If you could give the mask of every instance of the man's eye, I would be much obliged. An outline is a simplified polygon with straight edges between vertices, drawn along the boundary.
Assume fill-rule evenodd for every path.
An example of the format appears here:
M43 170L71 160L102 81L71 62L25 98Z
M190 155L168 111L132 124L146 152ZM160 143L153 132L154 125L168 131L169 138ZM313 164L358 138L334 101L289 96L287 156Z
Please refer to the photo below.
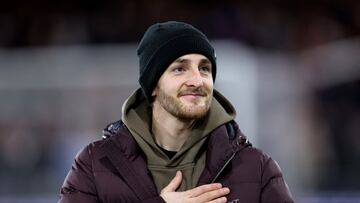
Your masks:
M181 73L185 71L185 69L181 67L176 67L178 68L174 68L173 71L175 73Z
M202 67L201 67L198 69L202 72L210 73L208 72L210 72L210 68L206 66Z

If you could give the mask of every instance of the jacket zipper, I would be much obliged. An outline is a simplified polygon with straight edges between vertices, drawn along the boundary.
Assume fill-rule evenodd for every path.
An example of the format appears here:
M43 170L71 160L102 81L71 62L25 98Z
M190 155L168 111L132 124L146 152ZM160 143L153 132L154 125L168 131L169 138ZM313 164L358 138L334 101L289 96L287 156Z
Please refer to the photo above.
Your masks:
M216 175L211 182L212 183L214 183L226 167L231 161L234 157L236 153L235 151L231 156L225 163Z
M217 174L216 175L211 182L212 183L214 183L218 178L227 166L230 163L237 153L241 151L247 147L249 146L246 146L241 149L237 151L233 152L233 153L230 157L221 168Z

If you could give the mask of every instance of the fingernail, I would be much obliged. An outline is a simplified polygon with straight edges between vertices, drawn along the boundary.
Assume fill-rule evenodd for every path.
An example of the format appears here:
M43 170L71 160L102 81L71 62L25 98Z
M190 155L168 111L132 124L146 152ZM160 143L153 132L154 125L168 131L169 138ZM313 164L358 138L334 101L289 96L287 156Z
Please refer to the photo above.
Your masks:
M230 189L226 187L222 188L223 191L227 193L231 192L230 191Z

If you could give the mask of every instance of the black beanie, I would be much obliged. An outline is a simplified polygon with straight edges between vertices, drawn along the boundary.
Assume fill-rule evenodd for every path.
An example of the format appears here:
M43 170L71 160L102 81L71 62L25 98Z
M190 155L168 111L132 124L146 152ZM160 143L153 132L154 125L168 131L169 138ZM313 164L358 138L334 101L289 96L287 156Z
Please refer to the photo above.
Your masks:
M137 51L137 54L139 58L140 71L139 82L146 99L150 104L153 99L151 95L153 90L156 86L160 77L172 62L183 55L195 53L201 54L207 57L212 64L212 75L214 82L216 75L216 57L215 52L208 39L202 32L190 25L182 22L170 21L169 22L157 23L148 28L139 44Z

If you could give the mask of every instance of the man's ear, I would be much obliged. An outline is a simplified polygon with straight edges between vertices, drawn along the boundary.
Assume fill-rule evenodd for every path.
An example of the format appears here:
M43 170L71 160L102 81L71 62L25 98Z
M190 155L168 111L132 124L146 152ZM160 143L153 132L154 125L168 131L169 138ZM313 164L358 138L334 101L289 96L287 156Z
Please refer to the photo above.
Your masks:
M152 92L151 96L154 96L152 97L156 96L157 88L156 86Z

